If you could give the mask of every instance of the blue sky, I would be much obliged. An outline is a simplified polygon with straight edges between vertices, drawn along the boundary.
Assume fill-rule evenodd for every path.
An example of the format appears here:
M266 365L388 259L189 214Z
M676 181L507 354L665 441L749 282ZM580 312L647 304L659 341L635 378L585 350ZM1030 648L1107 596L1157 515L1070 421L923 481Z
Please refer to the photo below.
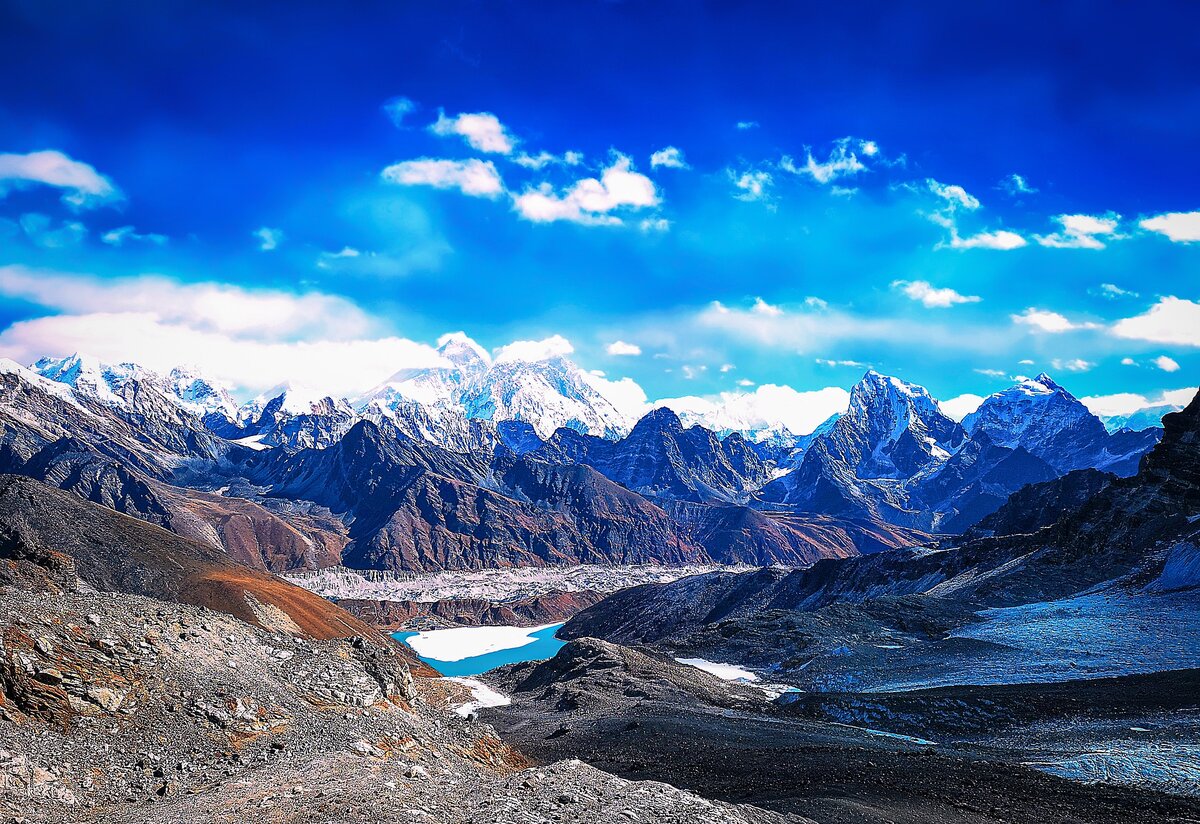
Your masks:
M512 3L219 5L25 2L0 4L0 65L8 81L0 95L0 350L20 360L84 348L106 358L195 361L252 392L293 371L344 392L426 359L440 334L461 329L489 348L562 336L580 365L637 382L651 398L747 391L768 383L810 390L853 383L866 365L925 384L940 398L997 391L1018 375L1048 370L1079 395L1157 394L1195 385L1200 359L1200 84L1200 51L1193 47L1200 11L1193 3L1142 3L1099 10L1093 3L922 4L920 10L867 2L848 7L713 3Z

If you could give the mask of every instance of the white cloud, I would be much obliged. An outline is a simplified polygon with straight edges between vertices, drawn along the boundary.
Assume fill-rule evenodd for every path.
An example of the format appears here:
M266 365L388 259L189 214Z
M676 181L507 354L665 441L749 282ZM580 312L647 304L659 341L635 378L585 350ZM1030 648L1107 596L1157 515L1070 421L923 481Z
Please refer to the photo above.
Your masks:
M382 107L385 114L397 128L402 128L405 118L410 114L415 111L417 107L415 102L406 97L395 97L385 102Z
M947 242L939 242L938 248L969 249L981 248L1007 251L1023 247L1028 244L1024 237L1014 232L1005 230L985 231L964 238L959 234L956 222L952 216L954 210L952 206L948 206L949 214L938 212L928 215L931 221L949 230L951 239Z
M1108 299L1114 299L1127 297L1134 298L1138 297L1139 293L1127 290L1111 283L1102 283L1093 294L1097 294Z
M1027 241L1019 234L1005 230L997 230L989 232L983 232L964 238L958 237L957 232L953 234L949 245L951 248L964 249L981 248L999 250L1010 250L1020 248L1027 245Z
M1181 212L1167 213L1151 218L1140 220L1139 225L1144 229L1164 235L1174 242L1186 243L1200 241L1200 210L1191 212Z
M400 162L386 167L380 174L385 181L399 185L413 186L423 185L441 189L457 189L465 195L492 198L499 196L504 190L503 182L493 163L476 159L460 160L421 158Z
M1098 324L1087 322L1074 322L1057 312L1030 307L1018 314L1014 314L1010 316L1014 323L1028 326L1037 331L1055 334L1076 330L1098 328Z
M263 226L251 233L260 243L259 247L260 251L271 251L277 248L284 238L284 234L280 229Z
M646 232L667 232L670 228L670 221L665 218L646 218L639 222L638 226L641 231Z
M1024 177L1019 174L1013 173L999 182L999 187L1010 195L1015 196L1022 194L1030 194L1037 193L1038 190L1030 185Z
M642 349L637 345L620 340L607 344L606 351L609 355L616 356L637 356L642 354Z
M1144 314L1118 321L1112 327L1113 334L1119 338L1134 339L1166 344L1177 344L1200 347L1200 303L1169 296L1162 298Z
M782 315L783 311L780 307L766 303L761 297L757 297L750 310L757 314L772 317L777 317Z
M79 350L110 362L132 360L162 372L182 363L196 363L218 378L252 391L260 391L297 376L332 393L347 394L364 391L401 368L440 365L444 362L433 348L406 339L379 334L386 326L343 298L316 292L298 294L267 290L247 290L220 283L183 283L155 276L106 279L12 266L0 267L0 295L30 301L56 313L15 323L0 334L0 350L26 363L44 355L64 356Z
M960 207L969 210L978 210L981 205L979 200L967 192L962 186L953 184L943 184L931 178L927 178L926 183L929 190L935 195L945 201L950 209L954 210Z
M89 164L74 160L65 154L55 150L44 150L24 154L0 153L0 197L6 195L11 189L40 184L67 190L61 199L75 209L91 208L120 200L123 196L110 179L99 173Z
M451 118L446 117L444 111L439 110L438 120L429 127L433 133L442 136L460 136L473 148L481 152L510 155L514 150L517 141L506 129L494 114L485 112L477 113L463 113Z
M1032 365L1036 362L1030 359L1022 359L1018 361L1019 365Z
M270 290L248 290L222 283L182 283L165 277L149 275L108 279L12 265L0 267L0 293L61 312L79 315L148 314L160 321L243 338L265 340L289 336L320 337L346 339L368 334L375 326L371 318L347 299L318 292L294 293Z
M813 361L820 365L835 367L847 367L859 369L864 369L869 368L869 365L855 360L838 360L817 358Z
M653 181L632 169L632 163L628 157L619 154L609 167L604 169L599 179L587 178L578 181L563 195L557 194L549 184L543 184L540 188L528 190L514 198L514 208L523 217L534 222L549 222L564 220L590 225L620 225L623 221L611 212L624 208L639 209L657 206L661 201Z
M682 151L674 146L669 146L655 152L651 156L651 168L657 168L662 167L666 168L685 169L691 168L686 162Z
M127 241L150 243L154 245L165 245L169 239L164 235L153 233L137 233L134 226L128 225L110 230L101 236L101 241L108 245L121 246Z
M744 131L759 128L760 124L756 121L748 120L750 121L738 121L736 124L736 129Z
M939 406L944 413L954 420L961 421L969 414L975 411L983 401L983 397L975 394L965 393L949 400L939 401Z
M535 155L523 153L512 158L513 162L526 168L537 170L551 165L574 166L581 164L584 158L582 153L574 151L568 151L560 156L546 151L542 151Z
M1138 366L1137 362L1132 358L1128 357L1124 357L1121 361L1121 365L1130 366Z
M611 403L628 420L636 420L642 417L650 408L646 394L639 384L629 378L613 380L595 372L584 372L584 380Z
M52 227L52 220L46 215L35 213L28 213L21 216L19 224L22 230L32 243L42 249L56 249L74 246L82 242L88 233L86 227L78 221L64 221L57 227Z
M997 378L1001 378L1005 376L1006 372L998 369L982 368L976 368L974 371L979 374L990 377Z
M1170 373L1178 371L1181 367L1176 361L1168 356L1163 355L1154 359L1153 362L1160 370Z
M718 430L740 430L763 429L782 426L797 435L809 434L831 416L846 411L850 394L842 387L828 387L818 390L801 392L787 386L766 384L751 392L730 392L707 398L692 396L664 399L654 402L656 407L668 407L681 414L690 413L689 417L699 418L706 426Z
M738 192L733 196L737 199L750 202L768 199L768 189L773 185L773 177L765 171L747 171L739 174L730 169L726 172Z
M1053 369L1073 372L1084 372L1094 368L1096 364L1079 358L1066 360L1060 359L1054 359L1052 363Z
M950 288L936 288L926 281L910 281L898 280L891 283L892 287L899 290L912 300L921 302L927 308L947 308L957 304L981 302L980 296L963 295Z
M807 296L804 301L805 305L811 308L822 310L828 308L828 303L824 300L815 296Z
M1105 416L1130 415L1145 408L1164 405L1187 406L1198 392L1194 387L1173 390L1166 390L1150 396L1134 393L1118 393L1110 395L1081 397L1080 400L1094 415Z
M873 141L846 137L835 142L825 161L817 161L810 149L807 153L804 165L797 165L791 157L785 156L780 160L779 167L792 174L807 175L818 183L826 184L843 177L854 176L868 168L859 158L857 152L861 152L865 157L874 157L879 153L878 145Z
M1116 232L1120 216L1114 215L1101 217L1079 214L1062 214L1053 219L1060 224L1061 231L1048 235L1034 235L1040 245L1053 248L1070 248L1103 249L1106 245L1100 238L1115 239L1119 237Z
M574 350L572 344L559 334L540 340L525 340L515 341L496 350L494 359L494 363L519 362L538 362L558 357L564 357L571 354Z

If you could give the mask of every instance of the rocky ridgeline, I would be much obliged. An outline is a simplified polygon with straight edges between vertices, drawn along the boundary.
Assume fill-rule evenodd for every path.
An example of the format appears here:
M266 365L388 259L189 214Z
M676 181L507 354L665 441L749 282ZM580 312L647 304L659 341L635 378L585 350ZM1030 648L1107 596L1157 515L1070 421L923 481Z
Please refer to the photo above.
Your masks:
M447 682L412 677L405 662L388 647L363 639L318 641L267 632L212 610L120 594L34 593L4 587L0 671L0 810L14 821L241 821L259 809L276 820L494 822L631 820L656 821L773 822L783 819L759 811L712 804L668 786L627 782L574 762L535 769L486 727L438 709L447 699Z

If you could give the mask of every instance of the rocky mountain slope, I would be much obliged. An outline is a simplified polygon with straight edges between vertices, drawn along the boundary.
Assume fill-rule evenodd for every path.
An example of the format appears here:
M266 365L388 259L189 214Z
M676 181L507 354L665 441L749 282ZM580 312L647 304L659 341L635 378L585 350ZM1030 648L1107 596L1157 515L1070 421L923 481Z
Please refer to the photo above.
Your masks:
M794 620L793 614L900 598L899 607L887 607L888 621L912 624L923 603L938 612L960 613L963 607L1013 605L1068 597L1102 585L1132 592L1186 590L1199 586L1200 498L1200 394L1184 411L1166 416L1164 440L1143 458L1138 474L1106 484L1084 502L1045 528L996 537L969 539L935 549L896 549L858 558L823 560L806 570L702 575L662 585L646 585L619 592L576 616L562 630L563 637L595 636L623 643L676 642L724 622L737 626L757 624L766 654L780 660L771 648L771 625Z
M782 824L787 818L751 807L711 802L663 784L626 781L572 760L540 767L498 740L491 729L445 711L446 701L462 701L453 683L411 675L396 646L376 636L316 641L196 606L119 593L101 594L58 587L9 574L0 585L5 610L0 620L0 809L12 820L35 822L200 822L244 820L248 815L286 821L347 822L422 820L469 824L554 820L583 823L621 817L679 823L701 820L732 824ZM170 575L169 569L145 569L152 579ZM15 566L37 565L46 559L21 558ZM5 511L0 521L8 529L15 521ZM2 568L6 574L16 569L10 555Z
M756 497L764 507L788 506L803 511L871 519L937 532L959 533L1000 507L1010 495L1029 483L1041 483L1078 468L1097 468L1128 476L1135 470L1139 459L1157 441L1158 431L1108 433L1101 422L1076 399L1044 374L991 396L960 425L949 419L923 388L870 372L852 390L849 410L824 434L813 439L794 470L764 486Z
M1128 725L1160 723L1173 711L1192 712L1197 702L1187 689L1197 676L1142 679L1139 686L1157 690L1158 699L1128 700L1136 684L1097 685L1078 694L1091 702L1081 707L1069 689L1000 688L878 695L799 694L786 706L773 705L755 683L729 683L658 653L587 638L569 642L549 661L512 665L487 674L488 681L513 698L510 705L484 709L480 715L499 729L503 738L546 760L585 754L589 761L628 778L654 777L718 798L744 800L807 820L879 824L883 822L981 824L1063 822L1119 822L1132 815L1167 821L1189 818L1200 806L1196 800L1125 787L1087 785L1040 773L1027 765L1031 759L1053 757L1054 747L1085 751L1104 736L1127 732ZM1036 740L1038 725L1056 721L1069 725L1054 743Z

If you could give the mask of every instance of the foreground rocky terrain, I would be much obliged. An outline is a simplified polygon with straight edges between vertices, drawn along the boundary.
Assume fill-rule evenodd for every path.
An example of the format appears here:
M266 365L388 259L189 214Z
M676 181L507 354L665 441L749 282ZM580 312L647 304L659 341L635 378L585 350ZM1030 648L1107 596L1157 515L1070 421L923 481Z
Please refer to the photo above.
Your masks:
M513 704L480 711L506 740L543 761L574 756L627 778L661 780L727 801L746 802L816 821L861 824L939 822L1002 823L1161 821L1190 821L1200 815L1200 801L1147 790L1079 783L1032 768L1028 762L1068 756L1108 742L1132 725L1160 726L1197 711L1195 672L1129 683L1096 683L1077 692L1064 685L1055 690L1035 687L880 696L803 695L781 706L755 685L730 683L651 651L631 649L591 638L569 642L551 661L507 666L488 675L489 682L513 697Z
M251 815L279 821L371 821L490 822L639 820L652 821L782 822L786 818L753 808L714 803L664 785L627 781L571 760L542 767L500 741L491 728L448 711L467 700L464 690L411 659L411 654L334 605L282 580L243 568L240 587L229 583L235 564L212 556L214 550L24 478L7 478L0 493L0 606L0 808L15 821L59 822L242 821ZM57 506L59 531L45 514ZM207 584L217 572L223 576L220 587Z

